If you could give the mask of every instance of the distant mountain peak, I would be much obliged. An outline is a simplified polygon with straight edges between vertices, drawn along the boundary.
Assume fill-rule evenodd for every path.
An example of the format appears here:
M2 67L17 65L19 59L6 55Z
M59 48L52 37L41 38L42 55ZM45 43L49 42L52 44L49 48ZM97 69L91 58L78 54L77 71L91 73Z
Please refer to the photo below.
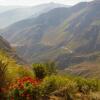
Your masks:
M90 2L91 3L100 3L100 0L92 0L94 1Z
M4 28L10 25L19 21L24 20L30 18L34 18L42 14L43 13L47 12L55 8L64 7L68 7L62 4L58 4L53 2L50 3L42 4L41 5L33 6L25 7L27 6L23 7L19 7L15 8L17 7L14 8L9 6L9 7L4 7L2 8L1 6L0 11L0 29L3 28ZM3 9L5 8L6 10ZM8 20L11 19L13 20Z

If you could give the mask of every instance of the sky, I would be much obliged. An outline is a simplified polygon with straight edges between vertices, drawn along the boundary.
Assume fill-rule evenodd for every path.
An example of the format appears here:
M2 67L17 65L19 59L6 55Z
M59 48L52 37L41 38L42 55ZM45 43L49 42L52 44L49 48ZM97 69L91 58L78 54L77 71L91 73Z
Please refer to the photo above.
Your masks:
M11 5L15 6L13 5L25 6L32 6L46 3L51 2L59 3L69 5L73 5L79 2L82 2L87 1L85 2L89 1L93 1L91 0L0 0L0 5L8 5L6 6Z

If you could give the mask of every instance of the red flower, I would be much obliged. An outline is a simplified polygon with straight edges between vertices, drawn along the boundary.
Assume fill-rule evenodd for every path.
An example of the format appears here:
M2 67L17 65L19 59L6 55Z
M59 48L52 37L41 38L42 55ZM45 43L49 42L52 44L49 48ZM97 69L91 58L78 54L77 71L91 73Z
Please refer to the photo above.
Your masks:
M21 93L19 96L21 97L26 97L26 98L29 98L29 100L30 100L30 98L32 98L32 96L31 93L28 91L28 89L31 89L30 86L32 86L32 88L37 87L41 83L41 80L38 79L35 79L30 77L23 77L23 78L20 78L16 80L17 81L10 85L9 89L10 89L10 91L11 91L13 92L16 91L17 88L17 91L19 91ZM13 95L14 93L12 93L12 97L11 97L11 100L14 100L12 97L13 97ZM29 86L29 87L28 87ZM21 92L20 91L21 91ZM22 91L23 91L23 92ZM21 92L22 92L22 93Z

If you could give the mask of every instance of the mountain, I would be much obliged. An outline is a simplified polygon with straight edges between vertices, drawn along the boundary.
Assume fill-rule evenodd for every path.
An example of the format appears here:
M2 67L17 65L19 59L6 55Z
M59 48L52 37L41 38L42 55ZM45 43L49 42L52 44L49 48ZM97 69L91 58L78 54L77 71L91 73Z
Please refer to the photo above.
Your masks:
M10 45L4 38L0 36L0 54L1 52L5 53L12 58L19 64L26 64L26 61L22 60L19 56L18 57L16 53Z
M96 0L97 1L87 2L83 2L71 7L67 8L61 7L63 8L56 8L47 12L42 14L36 18L33 18L21 21L14 24L8 27L1 32L4 37L14 46L16 46L17 52L19 54L31 62L37 62L51 60L56 61L60 67L61 68L63 69L69 66L76 65L84 62L87 61L88 57L89 56L84 57L83 55L89 55L90 53L99 52L100 48L100 44L99 40L100 36L100 10L99 12L100 6L100 1ZM94 56L93 56L94 58L96 57ZM92 59L88 60L91 61L91 60Z
M83 48L83 45L90 43L92 44L95 39L92 38L96 38L96 37L99 33L100 25L99 20L100 22L100 11L99 13L100 5L100 1L99 3L97 2L93 2L89 3L85 4L86 3L79 4L76 6L71 8L71 9L74 8L76 9L76 7L80 7L82 5L86 5L82 8L84 9L78 9L78 11L74 13L72 14L74 15L68 16L70 17L66 19L62 25L61 25L56 29L50 32L46 33L45 37L43 38L43 42L46 43L48 41L49 42L54 45L59 44L71 50L75 50L74 51L82 46ZM94 44L96 43L95 41ZM47 41L45 41L46 39ZM87 39L87 43L86 41Z
M0 13L0 28L4 28L18 21L26 19L30 17L31 18L35 17L43 13L47 12L52 9L54 8L61 7L65 6L65 5L53 3L49 3L47 4L39 5L34 7L28 6L30 7L19 7L21 6L17 7L16 7L10 10L10 8L13 8L9 6L9 7L4 7L4 6L0 8L0 9L2 13ZM8 8L9 10L6 9Z
M34 50L39 52L37 52L37 54L39 53L42 48L44 48L46 50L51 47L47 46L44 46L46 45L40 43L43 35L44 33L45 32L49 30L54 28L59 25L65 20L67 16L68 16L70 15L66 13L67 8L57 8L52 10L47 13L40 15L38 18L25 20L14 24L2 32L4 37L9 40L9 41L12 45L19 46L18 48L18 52L20 48L22 52L23 53L25 54L21 54L27 56L27 59L29 55L31 55L33 56L34 54L32 54L33 52L36 54L36 52L34 52L34 51ZM23 52L24 49L26 53ZM13 32L13 36L12 34ZM9 36L10 34L10 38ZM37 49L38 46L38 50Z
M50 11L47 13L43 14L36 18L23 20L23 21L16 23L9 27L4 30L3 33L2 33L5 38L8 38L9 41L14 44L21 45L23 45L31 41L32 38L32 41L32 42L36 42L37 44L37 40L41 41L38 39L36 39L40 36L39 35L41 35L40 38L41 38L42 34L43 33L47 31L48 31L49 27L50 29L54 27L55 27L63 22L66 17L69 16L66 12L66 9L68 8L57 8L55 9L54 9ZM11 37L7 37L10 35L12 35ZM31 39L30 37L32 36L32 37ZM23 37L24 39L21 38ZM29 41L26 41L27 40ZM18 43L19 41L19 44Z

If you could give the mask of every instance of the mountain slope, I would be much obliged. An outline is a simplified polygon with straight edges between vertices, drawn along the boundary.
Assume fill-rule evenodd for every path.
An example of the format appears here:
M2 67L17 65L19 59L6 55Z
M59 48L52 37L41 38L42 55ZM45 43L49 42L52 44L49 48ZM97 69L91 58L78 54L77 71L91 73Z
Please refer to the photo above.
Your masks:
M19 44L25 44L25 41L28 42L29 40L29 43L32 38L32 42L34 42L34 39L38 40L40 39L37 39L40 36L41 39L42 34L50 29L53 29L51 28L55 27L63 22L66 17L69 16L66 12L66 9L68 8L57 8L53 10L52 10L47 13L45 13L36 18L24 20L20 22L16 23L9 27L4 30L2 35L10 41L11 43L18 44L18 40L19 42ZM12 36L8 38L9 35L13 35ZM24 41L23 38L25 39ZM29 37L33 37L31 38Z
M86 37L88 38L89 37L91 39L92 37L96 37L94 35L96 33L97 30L97 33L99 34L99 28L100 28L100 24L99 23L96 25L96 22L99 22L100 21L100 12L99 12L99 9L100 9L100 2L98 3L98 2L91 2L91 3L85 4L85 7L81 10L79 9L79 11L75 12L73 15L70 16L70 17L65 20L65 22L60 26L57 29L54 30L49 33L50 32L46 33L45 37L43 39L44 44L46 41L45 40L46 40L51 43L51 44L56 45L57 43L59 44L66 47L67 48L68 47L69 49L72 49L72 50L79 47L82 46L82 44L85 44L84 42L86 42L85 40L88 40L88 39L85 38ZM88 37L87 34L89 34L90 33L90 35ZM80 4L76 6L80 6ZM80 40L81 40L81 44L80 44ZM93 33L91 33L91 30ZM89 37L91 35L91 37ZM52 39L52 41L50 41ZM61 41L59 42L59 40ZM51 34L51 33L53 33ZM52 34L54 34L52 35ZM54 37L54 36L56 36ZM79 39L77 40L77 39ZM73 43L75 43L73 44ZM76 7L75 7L76 8ZM94 23L95 23L95 24ZM61 35L60 35L61 34ZM56 39L55 39L56 38ZM89 40L90 41L90 40ZM80 44L80 45L79 44ZM79 45L79 46L78 45ZM75 47L74 47L75 46Z
M68 8L57 8L52 10L48 12L43 14L36 18L24 20L20 22L14 24L6 29L2 31L2 35L7 39L14 45L17 46L17 50L18 54L22 55L23 57L27 57L28 60L30 60L30 62L35 62L49 60L54 60L59 61L61 66L64 68L69 66L75 62L74 64L77 64L86 61L87 59L80 55L99 51L100 49L100 44L99 40L100 36L100 10L99 12L100 6L100 1L92 1L94 2L85 3L87 2L80 3L72 7ZM77 58L77 56L81 56L82 61L79 60L77 60L81 58ZM69 55L71 55L70 58L70 60L66 60L69 59ZM72 58L76 58L74 60L74 62ZM64 58L63 61L60 59ZM60 62L64 62L63 64ZM8 36L10 35L11 37Z
M71 12L69 9L65 8L57 8L52 10L47 13L41 15L37 18L33 19L24 20L20 22L16 23L9 27L5 30L2 33L2 34L5 38L9 40L9 42L16 46L19 46L17 50L18 52L19 53L24 56L28 58L30 54L32 56L31 59L32 57L31 61L34 57L34 54L38 56L36 57L39 58L48 58L49 56L48 57L48 52L53 50L53 52L56 48L52 46L49 45L51 44L49 44L45 46L45 43L41 43L42 38L43 38L45 33L52 29L53 30L62 23L63 23L65 19L69 17L74 11L78 11L78 6L76 9L74 8L73 7ZM36 54L40 54L42 53L38 50L41 50L41 47L45 47L45 54L47 51L47 57L43 57L44 55L40 57L38 57L39 56L41 56ZM83 3L80 7L80 9L83 9L84 8L84 4ZM34 52L34 50L37 46L38 47L36 52ZM22 51L24 50L24 52L20 52ZM10 34L10 38L9 36ZM26 47L26 51L25 49ZM35 53L33 54L31 53ZM51 55L53 55L52 53ZM59 53L59 50L58 51Z
M20 64L24 64L27 63L18 56L17 55L15 52L14 50L13 52L13 50L9 44L5 39L0 36L0 52L8 53L6 54L8 55L16 61L16 62Z
M5 41L0 35L0 49L9 50L11 50L11 47L7 41Z
M86 5L88 3L83 3L78 5L77 5L74 7L68 8L70 9L66 8L59 8L52 10L47 13L40 15L38 18L32 19L23 20L23 21L16 23L11 26L7 28L5 28L7 29L3 31L3 36L8 39L11 43L18 44L17 42L22 39L23 40L22 37L26 38L24 37L27 37L28 35L32 35L33 39L34 37L34 33L39 33L36 35L40 36L38 35L40 32L44 34L46 33L46 35L49 30L50 32L51 33L51 30L53 30L65 21L65 19L69 18L69 17L73 16L73 13L76 12L80 12L80 10L84 10L83 9ZM25 41L22 43L22 41L18 43L20 43L20 44L24 44L25 42ZM28 42L29 40L30 39L32 38L28 38ZM7 36L11 35L11 37L9 37ZM17 37L19 37L21 38L17 39ZM51 34L53 36L55 34ZM26 34L27 36L25 36ZM19 36L23 36L21 37Z

